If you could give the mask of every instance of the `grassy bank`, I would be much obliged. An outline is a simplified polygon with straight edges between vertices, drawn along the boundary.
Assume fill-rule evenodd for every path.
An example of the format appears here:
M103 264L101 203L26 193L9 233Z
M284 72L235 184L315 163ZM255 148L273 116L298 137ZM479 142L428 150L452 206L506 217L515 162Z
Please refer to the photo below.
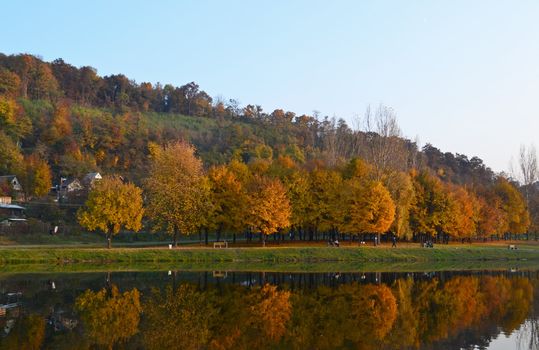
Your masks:
M68 264L75 263L97 264L120 263L124 264L147 263L180 263L203 264L230 263L244 264L265 263L294 263L337 262L364 262L391 263L406 262L457 262L500 261L539 260L539 246L529 245L520 245L518 250L509 250L504 246L476 245L450 245L448 246L438 246L434 249L414 247L400 247L395 249L384 247L344 247L338 248L316 247L302 247L232 248L224 249L190 248L171 249L159 248L115 248L111 249L97 248L48 247L44 248L0 248L0 265L30 263Z
M133 263L119 262L103 264L93 263L54 264L46 263L28 263L6 264L0 266L0 281L3 277L15 274L42 273L56 273L129 272L178 271L231 271L300 273L369 272L427 272L431 271L514 270L539 270L539 260L511 260L465 261L455 260L457 261L387 262L320 262L310 263L300 262L296 263L290 262L251 262L247 263L229 262L213 262L209 263L203 262L192 263L188 262L137 262Z

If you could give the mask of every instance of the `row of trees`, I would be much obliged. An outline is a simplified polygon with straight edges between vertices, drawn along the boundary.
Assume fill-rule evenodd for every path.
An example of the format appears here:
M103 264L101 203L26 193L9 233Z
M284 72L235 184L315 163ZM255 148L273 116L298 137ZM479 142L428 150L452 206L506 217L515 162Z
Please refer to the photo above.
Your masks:
M448 233L454 237L465 236L474 232L484 235L489 233L522 232L527 221L520 205L514 214L508 214L510 198L500 192L503 180L477 158L442 151L429 144L418 150L417 142L402 138L393 109L382 105L375 109L369 108L354 130L342 119L322 117L316 112L311 115L300 115L281 109L268 113L255 105L240 106L237 101L212 100L193 83L178 87L134 83L124 76L99 77L91 67L76 68L60 60L49 63L30 55L0 56L0 174L17 174L22 183L27 199L43 197L61 177L79 177L88 172L118 173L142 187L151 188L143 179L155 177L150 161L153 145L165 145L180 139L187 140L193 144L206 169L212 166L229 166L233 162L245 163L251 170L266 164L280 164L292 161L295 172L328 178L311 181L333 181L335 176L366 198L370 191L364 191L366 181L371 187L377 182L388 190L395 206L395 219L390 230L400 237L411 237L414 233L435 234ZM300 237L339 232L356 233L367 230L349 227L352 218L365 213L350 212L334 213L339 220L332 219L328 208L302 212L289 183L297 175L267 173L249 170L260 179L246 181L242 185L257 194L252 188L268 186L257 182L278 179L285 188L291 205L290 226ZM537 172L528 166L520 182L533 233L539 228L539 192L534 184ZM368 163L368 176L345 176L342 169L354 159L361 159ZM423 200L423 207L436 216L430 219L411 207L419 199ZM471 196L474 214L469 216L470 206L460 209L455 204L466 200L464 193ZM347 202L333 188L331 198L314 197L310 205L321 199ZM466 220L452 222L447 217L455 210L461 210ZM480 222L479 217L486 217L488 211L492 217L502 218L498 227L492 222ZM232 232L224 223L222 229L206 223L202 227L225 233ZM297 221L313 213L324 215L314 222L313 218ZM431 195L433 191L444 193L433 200L421 195ZM233 231L241 232L251 225L245 219L241 228ZM177 226L178 232L194 228ZM527 152L519 163L531 158ZM0 192L7 193L9 188L0 188Z
M301 290L291 290L268 284L251 288L238 285L223 285L202 290L189 283L164 287L143 295L136 288L122 292L115 286L97 291L87 290L75 298L73 306L82 325L71 332L60 333L49 339L52 348L74 347L86 350L94 347L113 348L120 347L158 349L172 348L191 349L251 349L255 348L326 349L349 347L364 349L418 348L422 346L437 348L438 342L444 342L446 347L457 348L469 345L485 346L501 331L507 335L512 333L529 317L537 317L533 313L534 287L529 279L500 276L458 276L445 280L417 280L402 277L391 284L361 284L356 282L343 284L330 288L323 286ZM45 338L45 321L42 316L35 314L22 318L7 337L0 338L0 347L8 349L41 348ZM531 319L535 327L538 320Z
M350 239L359 235L391 233L403 239L437 238L442 240L484 237L509 233L518 234L528 232L529 218L524 199L518 190L502 176L490 187L475 191L462 186L443 182L428 172L395 172L378 174L375 167L360 159L354 159L340 167L329 168L321 166L310 168L300 166L289 157L282 156L273 161L263 160L246 164L236 159L225 165L212 166L206 173L192 145L184 142L177 142L163 146L151 144L149 174L143 182L146 215L153 230L165 231L172 235L176 245L179 236L202 232L216 232L218 241L223 234L230 235L260 233L264 243L268 235L287 232L292 238L305 239L335 238L348 235ZM143 213L142 190L117 178L109 178L103 180L90 195L85 207L79 213L79 223L90 230L99 229L107 233L110 245L111 234L119 232L121 228L140 230Z

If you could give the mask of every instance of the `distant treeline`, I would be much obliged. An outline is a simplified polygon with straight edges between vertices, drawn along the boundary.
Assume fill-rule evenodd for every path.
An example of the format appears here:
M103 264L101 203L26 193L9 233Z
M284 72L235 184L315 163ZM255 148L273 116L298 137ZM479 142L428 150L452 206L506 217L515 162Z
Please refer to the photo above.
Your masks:
M136 184L142 184L142 180L153 175L149 171L150 144L163 145L179 140L185 140L193 144L207 171L212 166L240 162L259 173L272 168L271 164L285 164L299 173L336 172L344 179L352 177L344 172L354 162L360 162L368 168L369 183L381 183L389 192L396 207L395 223L402 221L399 203L406 201L413 203L422 196L433 203L425 206L425 215L437 220L432 214L440 206L436 197L424 188L441 188L463 203L476 203L465 196L471 195L483 204L483 214L493 218L503 211L507 219L498 222L515 223L504 231L512 233L535 232L539 199L534 186L520 187L505 176L495 173L478 158L443 152L429 144L419 150L416 142L402 137L392 109L382 105L365 113L361 129L353 129L343 120L316 115L299 115L279 108L267 114L258 104L242 106L235 100L214 100L194 82L179 86L135 82L120 74L100 77L95 69L88 66L77 68L59 59L47 63L37 57L25 54L8 56L0 54L0 175L15 174L19 176L27 199L45 196L60 177L79 177L90 171L120 174ZM432 222L435 231L419 228L422 233L444 233L439 222ZM465 215L468 221L479 222L477 209ZM411 189L412 194L401 193L400 185ZM6 185L0 185L0 192L10 192ZM467 235L475 235L478 230L468 229ZM492 233L501 233L499 229L487 229Z

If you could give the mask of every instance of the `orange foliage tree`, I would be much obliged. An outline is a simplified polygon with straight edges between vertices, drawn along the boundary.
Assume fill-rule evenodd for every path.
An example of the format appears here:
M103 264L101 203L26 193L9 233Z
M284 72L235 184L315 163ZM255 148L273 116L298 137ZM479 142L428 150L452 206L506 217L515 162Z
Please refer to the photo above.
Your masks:
M267 235L273 234L289 226L291 213L290 202L286 194L286 190L282 184L278 179L272 179L260 176L255 176L249 185L249 204L248 225L256 232L260 232L263 236L263 245L265 245Z

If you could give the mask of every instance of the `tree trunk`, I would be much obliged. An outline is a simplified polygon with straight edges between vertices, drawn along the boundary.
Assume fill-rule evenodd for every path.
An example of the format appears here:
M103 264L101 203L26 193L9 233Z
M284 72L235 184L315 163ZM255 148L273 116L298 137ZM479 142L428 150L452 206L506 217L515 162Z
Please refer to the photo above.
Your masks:
M208 245L208 229L206 228L204 229L205 241L205 245Z
M221 239L221 237L222 225L220 225L217 230L216 233L216 240L218 243Z
M109 233L107 233L107 245L108 249L111 249L112 245L111 243L112 239L112 235L109 231Z
M173 241L174 247L177 248L178 246L178 231L180 231L176 228L174 228Z
M262 233L261 234L262 242L262 246L265 247L266 243L266 235Z

